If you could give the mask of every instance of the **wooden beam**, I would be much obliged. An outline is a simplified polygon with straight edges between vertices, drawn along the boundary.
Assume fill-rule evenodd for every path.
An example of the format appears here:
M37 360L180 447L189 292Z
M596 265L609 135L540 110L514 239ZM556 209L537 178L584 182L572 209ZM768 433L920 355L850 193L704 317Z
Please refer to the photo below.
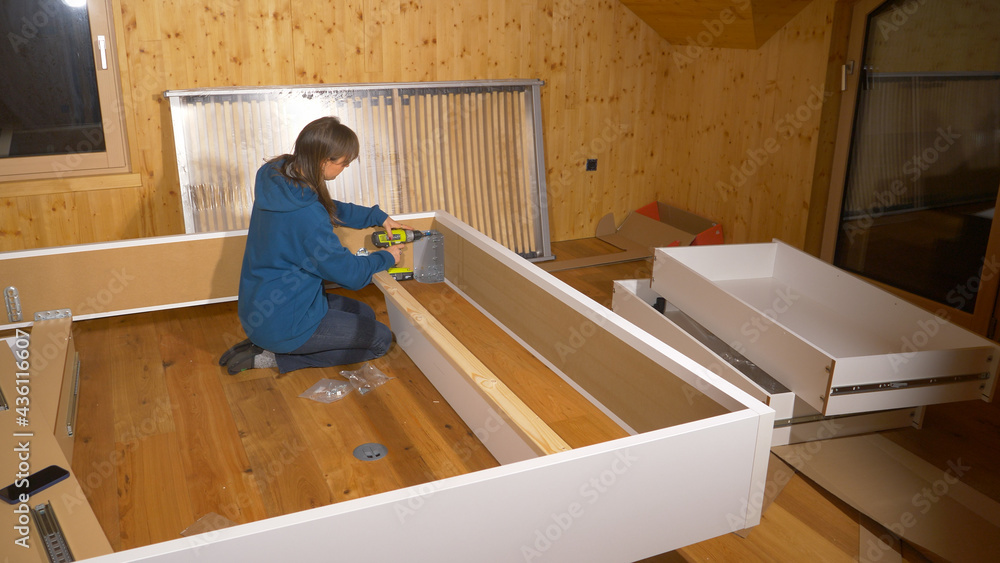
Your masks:
M530 445L538 454L548 454L570 450L570 446L550 428L432 315L395 280L385 272L379 272L374 279L389 301L406 314L411 323L429 340L431 344L447 358L450 364L466 377L472 385Z

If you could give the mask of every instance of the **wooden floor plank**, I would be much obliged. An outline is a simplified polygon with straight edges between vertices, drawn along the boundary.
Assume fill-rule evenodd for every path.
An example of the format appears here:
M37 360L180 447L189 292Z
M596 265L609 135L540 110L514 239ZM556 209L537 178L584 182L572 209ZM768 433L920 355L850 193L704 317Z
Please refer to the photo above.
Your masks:
M85 496L95 513L114 550L121 550L120 516L118 509L118 476L122 467L115 444L115 411L112 399L112 380L109 376L112 359L109 334L112 319L97 319L86 323L74 323L73 333L80 360L80 378L78 410L72 466Z
M180 461L182 445L174 433L156 433L134 440L118 443L118 454L121 465L117 480L120 521L120 548L127 549L174 539L181 537L180 533L196 519L187 497L185 482L186 473Z
M322 472L310 449L306 439L299 430L286 401L272 379L260 378L225 385L225 391L235 422L243 443L254 479L260 491L265 511L268 517L291 513L332 503L334 499L326 486Z
M163 362L166 384L171 397L177 435L184 446L180 451L186 477L185 485L194 516L198 518L214 512L240 524L266 518L262 501L220 380L222 371L215 361L215 351L226 347L218 331L211 330L212 312L197 308L181 319L173 313L162 312L154 314Z
M396 488L403 486L391 469L391 462L385 460L367 463L356 459L352 454L354 449L363 444L381 441L377 428L365 419L357 397L352 394L334 403L327 404L308 400L297 396L321 378L343 379L326 373L318 373L314 370L301 370L275 380L276 387L280 389L286 401L294 405L292 415L305 443L315 454L315 460L323 475L323 479L331 495L331 502L337 502Z
M116 329L107 333L110 358L109 374L112 378L112 398L115 411L115 441L121 443L133 442L147 436L174 431L172 407L163 372L163 362L157 341L156 327L152 316L131 316L112 317L110 325Z

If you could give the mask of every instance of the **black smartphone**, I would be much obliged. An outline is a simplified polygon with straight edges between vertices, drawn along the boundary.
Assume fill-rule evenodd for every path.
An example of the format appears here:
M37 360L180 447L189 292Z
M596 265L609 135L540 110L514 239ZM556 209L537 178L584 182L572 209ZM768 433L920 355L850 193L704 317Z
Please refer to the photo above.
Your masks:
M18 479L13 483L0 490L0 499L9 504L15 504L21 502L19 497L23 494L30 496L43 490L65 479L69 476L69 472L65 469L55 465L51 465L32 474L25 478Z

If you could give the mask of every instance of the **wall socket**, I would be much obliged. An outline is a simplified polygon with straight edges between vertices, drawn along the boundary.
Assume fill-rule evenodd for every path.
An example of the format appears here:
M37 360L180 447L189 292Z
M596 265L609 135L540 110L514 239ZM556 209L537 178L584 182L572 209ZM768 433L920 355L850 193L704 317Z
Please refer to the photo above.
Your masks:
M587 159L586 162L586 171L596 171L597 169L597 159Z

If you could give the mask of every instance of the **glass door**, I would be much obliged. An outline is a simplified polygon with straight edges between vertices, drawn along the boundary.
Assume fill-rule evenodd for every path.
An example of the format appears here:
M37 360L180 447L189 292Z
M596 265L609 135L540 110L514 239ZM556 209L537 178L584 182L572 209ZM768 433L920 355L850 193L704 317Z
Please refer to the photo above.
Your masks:
M993 310L1000 267L991 242L1000 176L1000 3L988 0L952 3L893 0L879 3L860 1L854 10L866 10L855 21L863 26L863 41L853 63L854 85L853 126L843 174L843 190L832 260L835 265L890 287L972 329L986 333Z

